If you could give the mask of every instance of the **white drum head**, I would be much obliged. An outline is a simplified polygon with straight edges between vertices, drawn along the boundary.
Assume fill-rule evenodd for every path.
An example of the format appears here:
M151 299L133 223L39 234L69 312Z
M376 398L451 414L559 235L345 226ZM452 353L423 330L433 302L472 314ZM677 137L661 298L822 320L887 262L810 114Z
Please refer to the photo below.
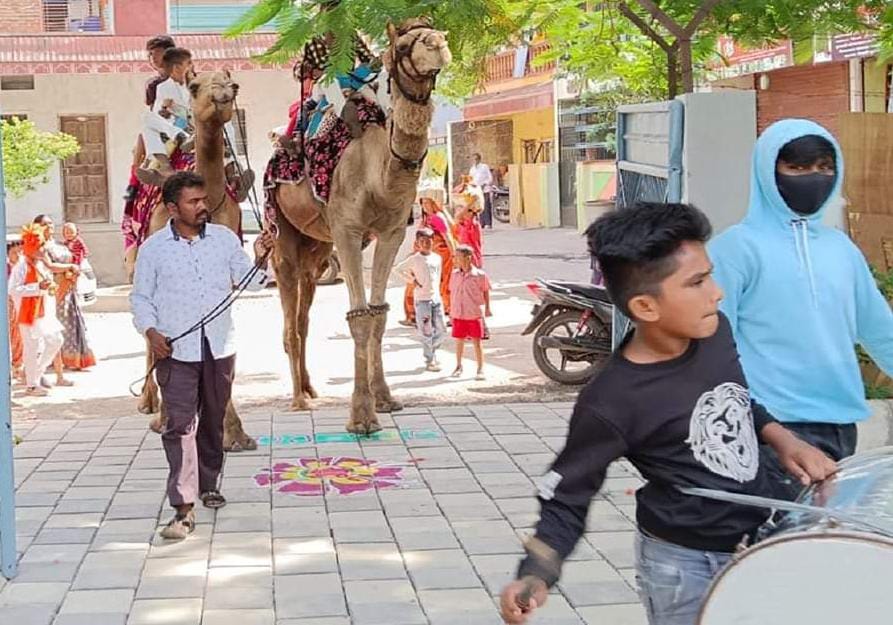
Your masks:
M721 572L708 593L698 625L890 625L893 621L893 541L876 535L851 532L804 532L778 536L757 545Z

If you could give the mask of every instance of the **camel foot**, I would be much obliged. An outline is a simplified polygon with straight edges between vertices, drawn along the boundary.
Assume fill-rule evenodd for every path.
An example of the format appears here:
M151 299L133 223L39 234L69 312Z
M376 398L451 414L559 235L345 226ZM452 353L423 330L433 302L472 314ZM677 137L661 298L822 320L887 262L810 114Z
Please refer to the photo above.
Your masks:
M159 414L150 420L149 425L150 430L158 434L162 434L165 428L166 419L163 414Z
M225 435L224 444L224 451L234 453L245 451L252 451L257 449L257 441L243 432L236 436Z
M382 399L376 399L375 408L378 414L396 412L403 410L404 406L401 401L391 398L386 398Z
M351 419L345 426L347 431L358 436L369 436L383 429L377 420L367 424L359 423Z
M311 406L306 395L302 395L293 399L290 405L290 410L296 412L301 411L305 411L310 410Z
M313 386L309 384L303 388L304 392L307 398L312 399L318 399L318 394Z

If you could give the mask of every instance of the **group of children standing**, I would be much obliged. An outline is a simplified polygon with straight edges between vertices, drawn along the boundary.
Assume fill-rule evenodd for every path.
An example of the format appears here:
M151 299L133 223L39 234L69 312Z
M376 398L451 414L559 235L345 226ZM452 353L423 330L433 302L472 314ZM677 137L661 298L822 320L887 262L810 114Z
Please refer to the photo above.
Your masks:
M482 270L481 226L478 218L479 204L472 201L461 203L456 212L455 221L432 198L422 198L422 223L416 234L413 254L395 267L395 272L407 282L406 312L407 318L403 325L415 324L421 338L426 371L441 372L437 351L445 339L447 325L452 327L452 336L456 341L456 365L452 376L462 377L465 343L472 341L477 365L476 379L484 380L484 362L482 340L489 337L484 318L491 316L488 278Z

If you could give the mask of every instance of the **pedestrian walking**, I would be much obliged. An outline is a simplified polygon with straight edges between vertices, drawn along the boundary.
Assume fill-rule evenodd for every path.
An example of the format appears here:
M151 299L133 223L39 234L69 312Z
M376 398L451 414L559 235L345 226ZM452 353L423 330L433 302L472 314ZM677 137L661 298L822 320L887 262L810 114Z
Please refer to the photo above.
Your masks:
M235 365L234 329L229 309L171 345L170 338L178 336L201 321L232 293L234 285L242 283L253 266L237 235L226 227L209 223L210 215L204 181L198 174L179 171L164 183L162 198L172 217L168 225L146 240L138 256L130 301L136 329L147 338L156 361L156 375L167 417L162 439L169 467L167 497L176 514L160 533L166 539L184 539L195 529L195 503L200 500L207 508L217 509L227 504L219 489L219 478L223 461L224 415L231 396ZM254 250L257 262L266 257L273 244L272 234L265 230L255 241ZM268 281L268 273L261 269L247 284L248 290L262 290Z
M19 328L23 346L23 355L27 396L43 397L47 395L49 383L44 379L44 372L52 364L62 345L62 328L56 316L55 284L50 270L45 261L45 229L38 224L28 224L22 231L22 251L23 257L11 271L9 288L15 303Z
M417 231L415 240L417 251L395 267L395 272L408 283L414 286L414 302L416 323L422 344L426 370L438 373L441 369L436 356L437 349L441 346L445 333L442 301L439 288L442 269L442 262L440 256L432 252L434 232L424 228Z
M492 198L493 184L493 176L489 165L483 163L481 154L477 153L473 155L474 162L469 171L469 175L473 184L478 187L483 195L483 204L480 219L482 228L493 228Z
M473 249L466 245L461 245L457 247L454 259L457 267L452 273L450 281L452 334L456 342L456 350L457 364L452 377L461 377L463 370L462 364L466 341L472 341L477 367L476 380L485 379L482 343L484 336L484 325L483 318L492 316L490 305L490 284L487 275L472 264Z
M843 156L835 139L826 129L808 120L783 120L767 128L755 145L749 212L744 220L712 240L709 251L716 268L716 278L726 294L721 308L729 319L754 396L790 429L837 460L855 454L858 424L871 416L854 345L861 344L886 374L893 374L893 312L879 289L861 251L845 234L822 223L823 213L831 207L840 207L844 172ZM770 473L790 500L796 497L801 489L770 453Z
M635 329L577 399L565 447L539 485L541 516L515 580L501 592L501 611L506 623L523 623L548 597L548 589L559 580L562 565L584 533L590 502L602 486L609 464L625 455L647 482L637 493L636 578L650 625L694 625L713 576L732 560L737 546L746 538L752 539L771 511L684 494L678 487L700 487L748 495L771 496L771 481L759 458L758 439L772 445L787 468L804 484L825 479L837 470L832 460L785 429L763 407L751 399L736 350L729 320L717 310L723 293L711 277L712 267L704 246L712 230L704 214L687 205L647 204L603 216L588 231L591 249L595 251L613 301L636 325Z
M20 329L16 319L17 313L15 300L11 288L8 297L8 318L10 353L10 359L12 379L18 381L24 381L23 356L23 348ZM7 279L9 280L13 269L22 258L22 238L20 234L7 234L7 258L6 263Z

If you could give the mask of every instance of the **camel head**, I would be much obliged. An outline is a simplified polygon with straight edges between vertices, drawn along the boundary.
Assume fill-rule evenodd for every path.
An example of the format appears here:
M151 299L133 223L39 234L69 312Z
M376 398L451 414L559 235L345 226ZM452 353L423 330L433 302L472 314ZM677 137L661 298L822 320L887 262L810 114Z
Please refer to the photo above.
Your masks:
M234 115L235 99L240 86L232 80L228 70L198 73L188 85L192 96L192 112L196 124L214 123L222 125L230 121Z
M390 73L396 80L400 91L410 91L412 95L423 95L427 99L432 91L437 75L452 61L452 54L448 47L447 33L436 30L427 18L413 18L396 27L392 24L388 24L388 34L390 41L390 47L385 56L385 63Z

